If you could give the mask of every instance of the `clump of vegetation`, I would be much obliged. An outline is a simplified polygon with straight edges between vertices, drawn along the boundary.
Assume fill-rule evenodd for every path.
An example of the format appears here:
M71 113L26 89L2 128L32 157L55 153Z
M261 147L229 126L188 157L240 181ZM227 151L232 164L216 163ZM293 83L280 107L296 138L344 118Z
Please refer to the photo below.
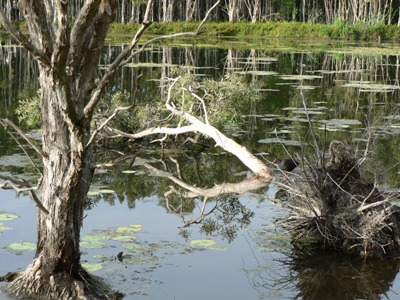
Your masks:
M313 255L323 248L340 250L365 257L382 257L389 258L398 257L400 252L400 208L391 204L390 199L385 197L373 184L366 181L361 177L359 170L360 161L353 155L347 143L340 141L334 141L330 144L328 156L329 161L326 165L322 164L314 169L308 162L304 161L303 173L306 179L295 183L289 182L287 186L288 192L281 204L289 210L289 216L281 220L279 224L288 229L293 235L293 244L298 253L304 255Z
M40 92L39 90L36 95L34 97L20 101L18 108L16 109L16 113L18 117L19 122L22 123L26 123L26 125L30 128L40 128L41 124L40 101L41 97Z
M337 18L333 24L322 24L318 23L286 21L275 22L271 21L251 23L247 21L233 22L210 22L203 25L202 32L202 36L245 37L252 36L274 38L278 37L289 38L308 38L306 39L318 38L356 40L373 40L377 41L384 40L398 40L400 37L400 27L393 25L385 25L383 22L373 23L358 22L354 24L350 24L341 18ZM170 34L176 32L192 31L200 24L197 22L154 22L148 29L146 34L153 35L161 35ZM110 36L126 35L127 34L131 35L135 33L140 24L133 23L123 24L115 23L111 25Z

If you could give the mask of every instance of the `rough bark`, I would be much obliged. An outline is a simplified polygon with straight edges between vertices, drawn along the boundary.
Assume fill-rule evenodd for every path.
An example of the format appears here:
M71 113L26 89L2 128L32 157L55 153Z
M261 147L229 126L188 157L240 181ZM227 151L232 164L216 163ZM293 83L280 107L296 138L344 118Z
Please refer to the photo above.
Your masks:
M119 298L109 294L107 286L89 274L81 267L79 245L85 200L92 180L94 162L92 150L92 142L97 132L92 133L90 127L94 111L112 75L131 58L144 50L146 45L152 41L173 36L155 38L133 51L143 33L149 25L152 0L148 1L143 24L131 42L114 61L99 81L98 67L99 59L109 25L115 16L118 0L86 0L82 5L79 14L71 26L69 1L55 0L35 1L21 0L20 5L28 24L29 38L16 30L8 20L0 2L0 20L4 26L39 62L41 98L42 130L42 148L39 152L43 158L43 177L40 184L40 195L37 200L44 208L38 210L38 235L37 248L34 260L7 288L9 292L23 298L54 299L105 299ZM205 21L204 19L197 31L185 35L196 35Z

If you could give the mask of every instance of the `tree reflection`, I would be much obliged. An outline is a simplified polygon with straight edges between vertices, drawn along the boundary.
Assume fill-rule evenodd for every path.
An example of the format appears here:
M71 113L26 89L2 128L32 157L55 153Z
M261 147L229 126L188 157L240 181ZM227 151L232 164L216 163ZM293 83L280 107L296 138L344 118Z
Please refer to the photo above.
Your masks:
M269 183L264 178L253 177L237 182L226 182L215 185L211 187L200 187L195 184L191 184L182 179L179 162L174 159L178 175L157 168L145 162L144 165L150 172L151 176L166 178L175 185L169 185L169 191L165 192L165 200L162 204L170 212L178 214L182 219L183 223L181 235L187 238L190 234L187 228L193 224L200 224L200 232L210 235L217 235L228 240L230 242L236 238L238 230L250 224L250 219L254 216L254 212L241 203L238 196L248 191L262 189ZM196 211L197 216L193 217L188 214ZM195 173L199 176L199 170ZM199 167L197 163L193 166Z
M189 227L196 224L200 232L206 235L219 236L231 242L236 236L239 229L249 225L254 212L241 203L240 196L249 191L264 193L268 182L264 179L256 177L247 178L249 173L244 171L244 167L237 163L233 163L232 158L222 153L212 153L198 152L193 155L189 155L190 152L181 152L168 155L164 152L159 156L152 153L147 157L136 157L133 165L131 167L132 155L124 155L121 151L120 156L112 157L104 170L97 175L97 190L104 188L115 193L101 193L90 196L87 207L88 209L94 206L98 201L103 200L111 205L115 205L116 201L121 203L125 201L129 208L134 208L136 202L151 197L158 199L159 205L165 208L168 213L172 213L180 217L182 221L180 228L180 235L187 238L191 235ZM230 182L215 183L219 178ZM112 164L113 171L107 171Z
M329 254L322 254L317 256L305 258L294 251L291 255L279 263L285 269L280 276L278 269L271 270L270 268L259 266L254 271L246 270L247 275L252 277L251 280L253 286L261 294L271 293L271 291L287 290L290 289L296 292L294 299L301 299L381 299L381 296L385 296L390 289L399 270L400 264L398 260L393 261L383 260L370 260L366 261L362 258L353 258L335 253Z

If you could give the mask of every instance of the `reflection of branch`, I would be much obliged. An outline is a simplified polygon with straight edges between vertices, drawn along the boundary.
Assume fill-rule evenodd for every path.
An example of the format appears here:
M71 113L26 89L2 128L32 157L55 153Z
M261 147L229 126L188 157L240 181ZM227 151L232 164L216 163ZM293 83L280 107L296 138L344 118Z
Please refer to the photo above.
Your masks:
M39 199L34 191L38 189L37 187L32 187L29 182L28 182L24 180L17 180L17 179L6 176L0 174L0 179L4 180L4 182L0 185L0 189L10 189L8 188L14 189L17 193L18 194L22 192L28 192L38 208L44 212L48 216L49 212L44 206Z
M121 111L127 110L133 107L131 106L127 106L129 107L117 107L111 115L97 128L94 131L86 145L86 148L89 147L97 135L99 131L101 131L116 115Z
M37 146L35 142L31 139L17 126L11 121L7 119L0 119L0 123L5 127L10 126L24 139L28 142L28 143L41 157L45 157L45 155L40 147Z
M218 184L211 188L204 188L193 186L176 177L170 172L160 170L151 165L147 163L142 164L150 171L153 176L155 176L167 178L189 191L182 194L183 197L188 198L194 198L199 196L203 196L209 198L217 197L223 194L242 194L248 191L252 190L259 189L266 186L269 181L265 179L257 176L242 181L237 183L226 183Z

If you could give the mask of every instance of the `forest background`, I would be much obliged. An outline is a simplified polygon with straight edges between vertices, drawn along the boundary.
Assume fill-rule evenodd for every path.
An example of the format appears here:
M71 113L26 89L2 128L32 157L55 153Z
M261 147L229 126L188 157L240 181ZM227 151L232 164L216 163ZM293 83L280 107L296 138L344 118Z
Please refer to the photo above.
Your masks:
M218 36L249 36L314 38L327 38L357 40L400 40L400 2L396 0L224 0L220 6L214 10L203 30L207 35ZM153 5L151 15L151 21L155 23L147 30L146 34L166 34L177 32L195 30L202 19L213 4L213 0L156 0ZM145 13L147 0L120 0L115 21L108 34L132 34L138 29ZM15 21L20 21L21 28L25 25L16 0L1 0L6 8L6 12L9 18ZM76 15L85 0L72 0L69 7L71 15Z

